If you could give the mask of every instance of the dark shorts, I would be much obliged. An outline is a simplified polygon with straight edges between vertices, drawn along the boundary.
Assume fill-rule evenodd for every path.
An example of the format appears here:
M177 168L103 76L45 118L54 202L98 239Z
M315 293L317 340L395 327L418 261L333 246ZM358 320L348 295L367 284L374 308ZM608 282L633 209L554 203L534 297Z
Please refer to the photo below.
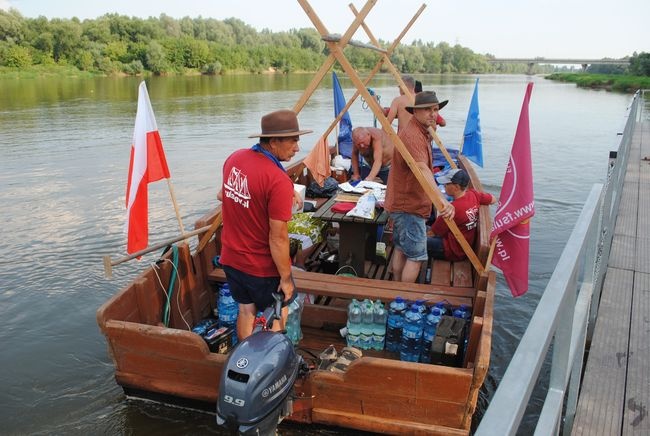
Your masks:
M436 259L440 259L445 260L443 241L441 237L434 236L432 237L427 237L427 250L430 258Z
M231 267L224 265L223 267L234 300L241 304L249 304L254 303L257 310L263 310L268 307L273 305L274 301L272 293L277 291L280 281L280 277L261 277L253 276Z

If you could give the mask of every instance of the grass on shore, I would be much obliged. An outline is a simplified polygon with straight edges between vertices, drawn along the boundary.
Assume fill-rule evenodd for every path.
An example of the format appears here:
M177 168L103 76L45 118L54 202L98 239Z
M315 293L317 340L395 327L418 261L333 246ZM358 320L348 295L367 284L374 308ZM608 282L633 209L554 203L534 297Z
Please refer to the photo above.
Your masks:
M646 89L650 88L650 77L644 76L619 75L597 74L572 73L554 73L547 76L546 79L576 83L578 87L604 89L608 90L631 93L635 92L639 89Z

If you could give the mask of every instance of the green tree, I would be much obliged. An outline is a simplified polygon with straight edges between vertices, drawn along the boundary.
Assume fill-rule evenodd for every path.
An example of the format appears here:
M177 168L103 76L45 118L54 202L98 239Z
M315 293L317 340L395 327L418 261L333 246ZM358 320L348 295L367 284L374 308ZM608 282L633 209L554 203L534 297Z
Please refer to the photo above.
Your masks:
M629 70L631 74L641 76L650 76L650 53L640 52L642 53L637 54L636 51L630 59L630 65Z

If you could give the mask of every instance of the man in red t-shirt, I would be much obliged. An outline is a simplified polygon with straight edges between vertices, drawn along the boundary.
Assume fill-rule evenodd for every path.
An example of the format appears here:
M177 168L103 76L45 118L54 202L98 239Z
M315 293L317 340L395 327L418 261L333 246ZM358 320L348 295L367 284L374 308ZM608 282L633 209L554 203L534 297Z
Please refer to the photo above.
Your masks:
M233 298L239 303L239 313L237 323L238 336L240 341L251 334L256 313L273 304L272 292L283 291L287 303L293 296L295 288L291 274L290 248L287 223L291 219L294 196L293 183L282 166L281 161L290 161L298 150L299 136L312 130L300 130L296 114L290 110L280 110L263 116L261 120L262 133L250 136L261 140L251 148L236 151L227 158L223 166L223 182L217 198L222 201L223 230L222 235L222 246L220 262L223 266ZM287 318L287 307L282 312L283 325ZM277 322L273 328L279 331L281 327Z
M454 199L452 203L455 213L453 219L470 246L474 245L478 222L480 205L494 204L497 200L493 195L468 188L470 177L464 169L452 169L437 178L438 183L445 186L445 192ZM434 235L427 238L427 249L429 256L435 259L443 259L454 261L465 259L466 255L462 248L442 217L438 217L431 227Z

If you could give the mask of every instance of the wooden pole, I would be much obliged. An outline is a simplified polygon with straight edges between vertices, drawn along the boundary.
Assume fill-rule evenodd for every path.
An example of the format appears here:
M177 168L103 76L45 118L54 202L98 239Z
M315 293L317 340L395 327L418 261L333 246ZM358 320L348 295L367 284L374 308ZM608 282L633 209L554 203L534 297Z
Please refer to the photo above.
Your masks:
M495 249L497 236L493 239L492 239L486 262L485 269L486 273L489 270Z
M302 95L294 107L294 112L299 113L318 86L326 74L334 64L335 60L334 56L330 53ZM357 30L361 22L365 18L372 8L376 4L377 0L368 0L362 9L358 17L353 22L345 33L341 38L339 44L345 46ZM305 12L309 17L317 15L306 0L297 0ZM329 32L321 33L321 37L326 36Z
M215 218L212 224L204 236L201 239L196 249L195 254L199 253L204 247L208 242L214 233L219 227L222 223L222 213L220 212Z
M205 226L195 230L166 240L129 255L113 261L111 260L110 255L103 256L103 260L105 276L107 278L112 278L112 267L117 265L139 257L143 255L159 249L171 244L199 234L209 230L209 226Z
M421 14L426 6L423 4L416 13L404 29L387 50L387 57L382 56L363 83L365 88L368 84L381 68L385 61L392 53L399 44L401 40L413 24ZM360 94L359 90L356 90L355 94L349 99L344 107L339 114L326 130L322 137L327 137L332 130L337 126L342 117L351 106Z
M338 43L334 42L327 42L330 52L343 68L382 125L383 129L390 135L397 150L402 156L427 195L438 211L443 209L447 202L442 196L441 192L429 182L389 123L376 100L370 94L356 72L343 53ZM444 219L478 273L483 275L484 267L452 219ZM307 0L298 0L306 11L312 11L308 15L318 32L322 35L327 35L327 30L316 14L308 7Z
M171 182L170 178L166 178L170 195L173 205L181 233L181 234L185 234L185 232L180 213L175 196L172 183Z
M399 84L401 89L408 97L411 102L414 102L414 96L409 89L407 89L403 81L399 72L390 60L388 54L383 54L386 65L391 73ZM449 154L433 127L429 127L428 129L434 141L445 157L451 168L458 168ZM374 36L364 21L361 24L364 30L373 44L379 45L378 41ZM353 4L348 5L356 17L358 17L358 13Z

